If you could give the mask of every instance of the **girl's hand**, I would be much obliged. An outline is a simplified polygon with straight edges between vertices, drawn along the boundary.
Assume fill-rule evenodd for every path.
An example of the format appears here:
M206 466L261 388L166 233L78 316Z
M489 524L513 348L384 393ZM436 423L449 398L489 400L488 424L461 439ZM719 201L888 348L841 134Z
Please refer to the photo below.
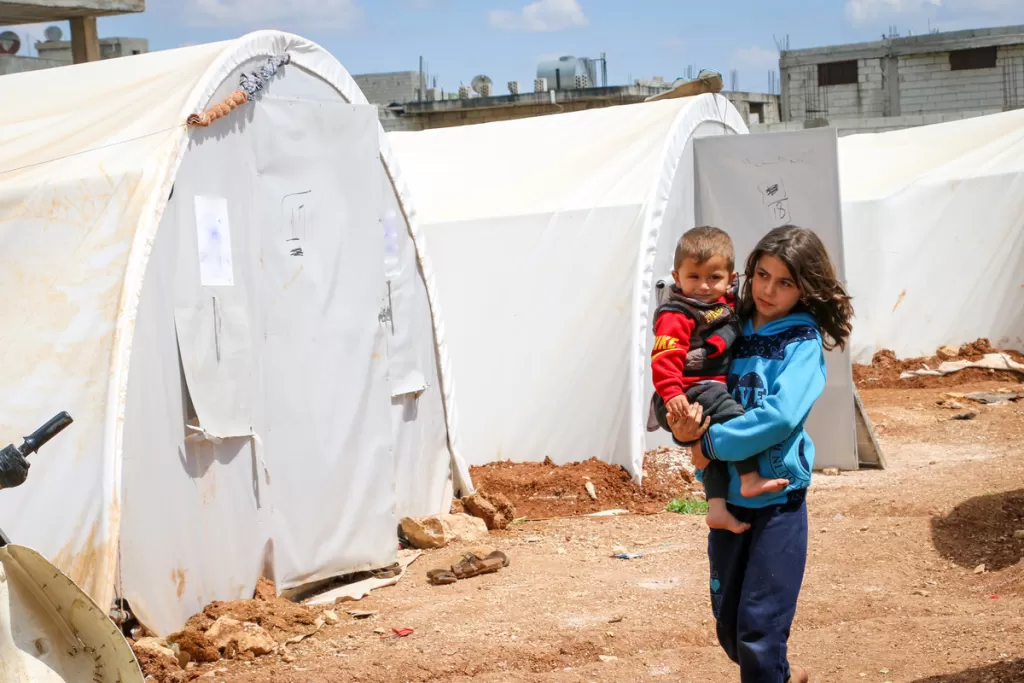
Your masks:
M710 418L704 418L702 406L698 403L692 403L681 417L677 418L670 414L666 417L675 439L682 443L697 442L710 427Z
M699 440L690 447L690 455L693 466L698 470L704 470L709 466L711 461L703 455L701 444Z

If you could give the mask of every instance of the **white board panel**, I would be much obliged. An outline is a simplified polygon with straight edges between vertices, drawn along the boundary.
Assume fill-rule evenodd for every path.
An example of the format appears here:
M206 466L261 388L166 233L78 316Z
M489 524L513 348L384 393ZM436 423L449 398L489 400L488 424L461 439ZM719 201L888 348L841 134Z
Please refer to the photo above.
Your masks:
M823 128L795 132L703 138L695 141L695 195L697 224L715 225L729 232L735 242L738 270L742 271L747 257L760 238L773 228L787 224L813 229L821 238L838 270L840 278L845 279L841 207L839 187L836 133L834 129ZM827 384L808 421L807 428L815 444L815 469L835 467L854 470L858 467L852 372L850 351L826 352Z

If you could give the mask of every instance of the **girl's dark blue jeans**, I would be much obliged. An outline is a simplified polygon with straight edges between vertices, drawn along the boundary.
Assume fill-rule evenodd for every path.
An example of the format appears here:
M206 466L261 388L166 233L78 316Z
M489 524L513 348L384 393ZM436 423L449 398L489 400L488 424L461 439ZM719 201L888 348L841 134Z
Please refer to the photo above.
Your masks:
M725 530L711 530L708 551L711 573L711 600L719 641L728 656L740 666L742 683L784 683L790 678L787 645L805 570L808 540L808 525L804 491L790 493L788 503L759 509L729 505L730 511L741 521L752 525L745 534L734 534Z

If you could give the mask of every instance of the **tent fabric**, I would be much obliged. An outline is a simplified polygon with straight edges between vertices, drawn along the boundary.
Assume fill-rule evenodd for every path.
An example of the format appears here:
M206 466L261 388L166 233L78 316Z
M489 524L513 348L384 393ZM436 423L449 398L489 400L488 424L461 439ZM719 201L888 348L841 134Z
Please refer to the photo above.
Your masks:
M179 626L207 600L248 597L258 574L278 570L279 588L394 559L394 520L401 514L426 514L446 509L450 471L456 488L472 489L459 447L445 334L434 290L434 273L403 176L364 96L344 68L318 45L288 33L258 32L237 40L5 77L7 91L19 94L0 115L0 237L9 265L0 272L4 318L11 327L0 343L5 362L0 373L0 439L12 442L60 410L69 410L76 423L35 457L28 484L0 495L0 516L12 539L40 550L103 606L129 589L134 610L159 633ZM372 453L341 453L355 478L332 490L312 466L326 458L314 438L284 454L274 450L267 425L300 408L284 404L284 414L266 415L275 398L257 381L284 382L268 350L254 376L253 348L286 342L246 338L245 330L293 323L309 334L340 335L345 323L330 309L332 292L310 287L311 273L296 276L320 307L316 323L303 319L284 297L276 305L238 296L247 283L231 289L200 265L207 300L175 307L185 262L174 260L176 243L188 225L192 261L200 212L216 224L223 209L218 201L179 196L190 186L202 193L200 159L219 165L211 180L236 191L231 211L246 203L244 175L263 188L302 165L278 150L287 146L262 130L274 122L293 133L290 106L297 112L323 108L348 122L346 131L318 131L336 143L350 136L354 156L380 164L381 173L361 180L349 161L334 174L354 184L327 205L388 229L349 237L317 237L324 252L304 262L316 267L360 244L388 255L365 272L391 273L395 287L372 306L372 324L350 342L367 354L394 356L394 364L369 363L360 382L387 406L375 432L361 426L359 413L332 412L326 388L316 409L329 443L373 444ZM187 128L184 121L237 89L239 76L284 53L291 57L264 93L207 129ZM361 487L370 510L331 501L335 529L303 529L300 512L325 494L337 499ZM245 231L265 217L245 208L230 224L235 259L257 261L261 236ZM191 393L201 428L172 423L186 411L180 397ZM311 358L295 358L311 377L337 367L342 352L318 368ZM185 470L193 491L157 499L162 481L181 487ZM412 325L383 333L377 310ZM181 352L182 381L157 371ZM170 566L179 537L193 541L182 564ZM359 533L369 522L391 529L384 540ZM210 350L194 340L216 338L217 363L200 355ZM361 208L349 195L357 190L378 200ZM426 349L413 341L415 326L426 327ZM231 141L253 133L248 149ZM291 262L282 257L267 262L278 269ZM236 157L212 156L215 149L232 150ZM131 557L123 541L125 530L132 535ZM385 453L385 465L367 459ZM265 198L247 195L254 208ZM364 285L345 281L351 292ZM238 264L235 278L248 277Z
M625 467L639 482L645 448L652 443L644 428L651 388L647 357L652 283L663 274L665 252L693 222L692 138L707 135L748 132L738 112L721 95L704 96L463 127L389 135L418 201L417 221L430 238L439 296L445 308L446 339L455 362L452 368L460 396L462 452L470 465L503 460L573 462L595 457Z
M852 342L854 362L868 363L876 351L887 348L901 357L930 355L943 345L959 345L985 336L1001 348L1024 349L1024 151L1024 112L1017 111L885 133L847 136L839 141L845 248L848 280L856 311Z

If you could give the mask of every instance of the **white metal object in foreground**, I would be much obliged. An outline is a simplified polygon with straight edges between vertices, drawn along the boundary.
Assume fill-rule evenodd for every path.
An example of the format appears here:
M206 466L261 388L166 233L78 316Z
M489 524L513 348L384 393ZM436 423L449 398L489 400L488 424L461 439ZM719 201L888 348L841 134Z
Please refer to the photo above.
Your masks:
M46 683L90 681L97 683L141 683L143 677L135 656L116 626L90 598L64 574L35 551L21 546L9 545L0 548L0 679L6 683Z

